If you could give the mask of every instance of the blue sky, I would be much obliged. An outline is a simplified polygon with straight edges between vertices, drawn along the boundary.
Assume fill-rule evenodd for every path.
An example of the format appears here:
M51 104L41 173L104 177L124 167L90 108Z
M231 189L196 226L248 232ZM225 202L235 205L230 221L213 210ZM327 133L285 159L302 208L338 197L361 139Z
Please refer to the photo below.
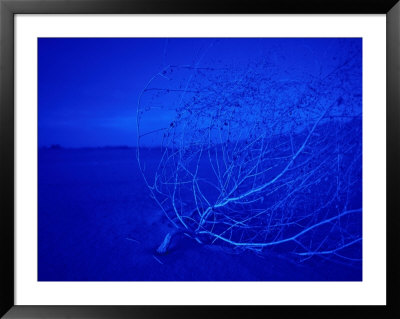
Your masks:
M136 146L136 115L138 96L151 77L167 65L192 65L202 57L200 66L231 65L240 65L264 56L274 63L281 66L283 76L285 70L289 70L292 77L300 76L299 70L306 69L311 75L328 69L340 47L337 39L177 39L152 38L39 38L39 69L39 147L57 144L67 147L88 147L124 145ZM152 123L156 129L157 120Z

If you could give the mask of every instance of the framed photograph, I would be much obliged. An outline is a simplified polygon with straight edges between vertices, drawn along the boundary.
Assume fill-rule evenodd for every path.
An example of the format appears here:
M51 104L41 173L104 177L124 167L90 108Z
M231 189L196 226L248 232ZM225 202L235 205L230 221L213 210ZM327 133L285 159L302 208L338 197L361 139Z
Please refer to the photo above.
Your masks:
M384 318L398 317L398 223L396 199L399 155L399 27L400 5L395 1L349 1L345 4L332 1L234 2L229 7L221 3L169 1L14 1L1 1L1 154L2 211L1 314L6 318L108 318L227 317L239 312L244 316L292 316L305 317L327 315L346 317L371 315Z

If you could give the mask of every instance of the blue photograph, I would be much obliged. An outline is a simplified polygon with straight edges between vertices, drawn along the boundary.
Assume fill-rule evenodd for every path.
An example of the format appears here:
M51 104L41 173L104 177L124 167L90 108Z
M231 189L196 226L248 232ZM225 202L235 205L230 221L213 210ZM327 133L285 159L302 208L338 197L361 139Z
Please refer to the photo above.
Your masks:
M38 281L362 281L362 38L38 38Z

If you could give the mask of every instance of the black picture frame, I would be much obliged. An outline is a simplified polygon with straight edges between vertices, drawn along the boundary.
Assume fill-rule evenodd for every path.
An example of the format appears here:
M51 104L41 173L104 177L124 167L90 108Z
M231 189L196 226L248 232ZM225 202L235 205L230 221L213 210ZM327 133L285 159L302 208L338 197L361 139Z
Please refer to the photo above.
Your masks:
M1 249L0 290L0 314L8 318L202 318L206 317L219 318L236 316L245 317L268 317L309 318L314 317L355 318L369 317L378 318L400 318L399 272L399 226L397 191L399 183L400 143L400 64L400 3L396 0L301 0L239 1L205 0L201 1L169 0L16 0L0 0L0 73L0 202L0 245ZM161 14L214 14L218 13L275 14L311 13L316 14L386 14L387 94L386 114L387 180L386 215L387 221L387 306L177 306L14 306L14 136L14 14L46 14L112 14L129 13L142 14L146 13Z

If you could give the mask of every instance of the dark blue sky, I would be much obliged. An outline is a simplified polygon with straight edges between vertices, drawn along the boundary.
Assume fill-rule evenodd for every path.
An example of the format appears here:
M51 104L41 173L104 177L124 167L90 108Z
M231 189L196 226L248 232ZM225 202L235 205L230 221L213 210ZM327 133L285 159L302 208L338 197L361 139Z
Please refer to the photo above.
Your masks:
M197 39L117 38L113 39L99 38L39 38L39 147L59 144L66 147L89 147L127 145L132 146L136 145L136 113L138 96L151 77L167 65L191 65L203 55L200 66L243 64L261 56L267 56L274 63L282 65L282 75L284 69L292 71L291 76L296 77L296 67L300 65L302 69L306 68L310 74L329 69L332 57L340 47L338 39Z

